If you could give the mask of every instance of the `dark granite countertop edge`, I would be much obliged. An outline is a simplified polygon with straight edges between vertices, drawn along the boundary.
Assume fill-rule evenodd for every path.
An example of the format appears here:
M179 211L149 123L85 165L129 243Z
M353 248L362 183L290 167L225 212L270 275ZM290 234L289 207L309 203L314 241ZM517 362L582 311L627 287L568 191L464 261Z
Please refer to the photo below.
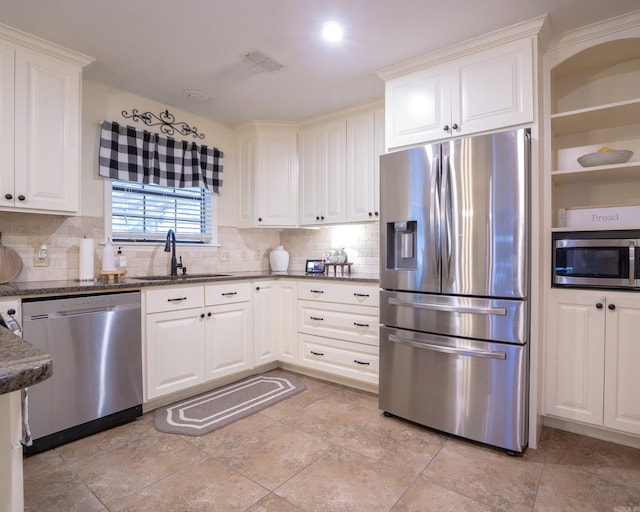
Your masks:
M53 362L51 356L30 344L4 327L0 327L0 394L12 392L38 383L50 377L53 373Z
M192 278L185 280L180 277L154 280L146 280L134 277L127 277L118 282L66 280L54 281L10 282L0 286L0 297L17 296L24 297L28 296L79 293L96 293L123 290L132 290L160 286L190 284L200 284L224 282L239 280L274 279L302 279L323 280L348 283L353 282L371 283L375 284L379 282L378 276L357 274L351 275L311 275L301 272L275 273L268 271L255 271L253 272L230 272L220 276Z

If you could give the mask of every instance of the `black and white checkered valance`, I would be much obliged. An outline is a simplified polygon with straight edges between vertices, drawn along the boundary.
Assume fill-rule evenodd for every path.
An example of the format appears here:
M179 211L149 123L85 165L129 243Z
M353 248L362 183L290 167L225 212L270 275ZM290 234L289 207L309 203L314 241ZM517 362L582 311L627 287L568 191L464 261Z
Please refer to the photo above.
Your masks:
M123 126L111 121L102 121L99 155L99 174L106 177L129 181L179 188L202 187L218 194L222 185L223 159L223 152L214 148L188 141L177 140L158 134L128 126Z

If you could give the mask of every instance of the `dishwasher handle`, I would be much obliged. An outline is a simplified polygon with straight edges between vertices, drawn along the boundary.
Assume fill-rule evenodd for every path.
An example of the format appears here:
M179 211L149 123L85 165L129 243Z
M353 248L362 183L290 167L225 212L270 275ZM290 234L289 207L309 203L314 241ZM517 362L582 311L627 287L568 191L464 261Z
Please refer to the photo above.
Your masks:
M461 355L473 357L506 360L506 352L498 351L494 351L472 350L453 347L430 343L417 342L406 338L402 338L391 334L388 337L389 341L407 345L416 348L440 352L457 355Z

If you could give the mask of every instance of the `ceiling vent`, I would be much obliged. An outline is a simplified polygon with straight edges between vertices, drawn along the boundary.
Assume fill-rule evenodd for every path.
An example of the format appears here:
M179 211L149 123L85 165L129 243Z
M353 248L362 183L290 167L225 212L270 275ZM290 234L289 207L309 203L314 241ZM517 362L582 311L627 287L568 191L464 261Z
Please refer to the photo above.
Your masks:
M267 56L260 51L256 50L248 53L245 56L247 60L266 71L271 72L277 71L283 68L284 66L276 61Z

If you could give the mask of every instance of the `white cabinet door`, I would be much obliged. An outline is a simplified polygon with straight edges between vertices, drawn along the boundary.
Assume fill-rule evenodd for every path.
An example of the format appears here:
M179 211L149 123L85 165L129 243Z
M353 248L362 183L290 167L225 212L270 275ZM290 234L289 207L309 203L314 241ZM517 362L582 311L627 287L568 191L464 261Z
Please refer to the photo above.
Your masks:
M205 378L204 345L204 334L205 324L202 308L194 308L146 315L146 353L147 375L147 399L155 398L173 392L188 388L203 382Z
M205 349L206 371L206 380L212 379L232 374L242 370L253 368L252 337L252 324L251 305L248 301L217 306L206 307L206 344Z
M298 177L297 128L277 123L264 123L240 127L237 131L239 197L237 213L239 227L245 228L256 227L289 227L297 225L298 213Z
M298 360L297 325L297 295L298 285L296 281L292 280L280 280L277 287L278 303L277 342L277 346L278 360L281 361L295 364Z
M334 224L346 221L346 120L339 120L320 125L306 128L300 131L300 152L301 156L300 175L300 225L311 225Z
M604 373L605 341L604 343L606 301L604 294L573 292L554 292L549 294L547 311L546 372L546 380L545 409L548 414L602 426L603 415Z
M443 138L449 135L443 128L450 124L451 108L451 84L452 74L449 65L443 65L412 73L386 82L385 93L386 144L388 148L410 145Z
M483 51L471 56L465 57L458 62L452 95L452 105L451 122L458 125L458 130L453 135L464 135L532 122L534 118L533 81L533 54L532 39L526 38Z
M347 164L346 168L347 222L358 222L375 220L377 211L375 205L376 182L377 178L376 172L375 133L376 126L374 111L347 117L347 137L346 152Z
M258 132L258 148L256 190L258 226L297 226L298 191L297 137L295 129L280 130L261 128Z
M13 206L16 208L65 212L75 212L79 209L80 159L80 95L81 71L78 67L34 51L17 48L15 62L15 170L15 189Z
M640 373L637 366L640 361L640 305L638 299L628 294L607 294L606 325L605 380L604 419L604 426L640 435Z
M322 130L318 125L300 130L299 135L300 165L300 200L299 221L301 225L314 225L320 223L320 195L319 190L322 185L321 165L322 143Z
M254 283L253 300L253 306L254 334L253 338L254 342L254 365L258 365L275 361L277 358L277 349L276 345L278 333L278 325L282 318L279 314L278 299L278 281L259 281Z
M15 194L14 171L15 167L14 162L14 60L15 52L14 47L0 40L0 206L12 206L14 202L13 198ZM12 199L7 199L6 195L10 195Z
M346 123L343 119L323 125L322 167L321 178L322 182L320 203L321 207L320 215L324 218L324 223L338 223L345 222L346 217Z

